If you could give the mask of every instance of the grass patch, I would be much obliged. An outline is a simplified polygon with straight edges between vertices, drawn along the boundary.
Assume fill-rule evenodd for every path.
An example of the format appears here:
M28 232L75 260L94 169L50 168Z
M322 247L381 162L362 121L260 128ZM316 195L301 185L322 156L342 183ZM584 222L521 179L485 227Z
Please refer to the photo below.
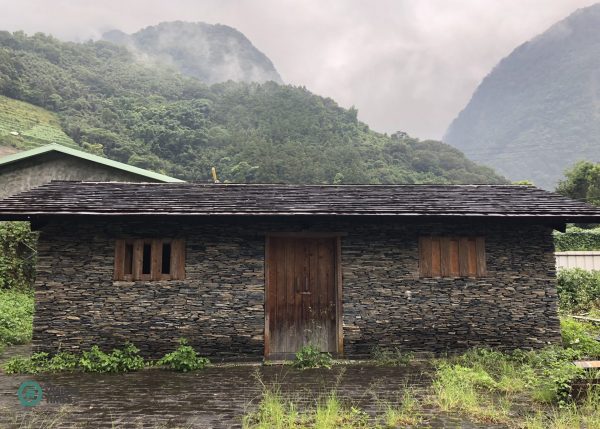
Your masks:
M383 403L383 412L380 419L382 426L388 428L394 428L418 425L422 420L421 412L420 411L421 407L419 402L410 389L406 388L403 392L399 401L396 405L389 402Z
M459 412L477 421L506 424L511 427L536 428L600 428L600 391L598 386L590 387L581 400L572 389L575 384L595 384L591 374L575 366L572 361L586 357L597 357L596 344L590 334L594 328L573 320L563 320L563 339L566 347L553 346L537 351L515 351L508 353L484 349L473 349L462 355L436 361L437 370L432 385L432 402L445 412Z
M291 400L283 396L277 388L265 388L255 411L246 414L242 421L244 429L294 429L298 428L333 429L337 428L344 429L381 427L377 425L373 426L368 414L359 408L349 405L340 399L335 391L332 392L316 401L314 405L301 409Z

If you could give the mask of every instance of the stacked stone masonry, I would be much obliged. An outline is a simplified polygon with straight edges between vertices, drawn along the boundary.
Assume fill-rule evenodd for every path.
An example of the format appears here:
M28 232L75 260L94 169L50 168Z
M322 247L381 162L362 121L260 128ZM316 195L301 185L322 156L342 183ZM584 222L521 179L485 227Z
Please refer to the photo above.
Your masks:
M440 352L483 346L503 348L535 348L560 341L553 245L550 227L517 222L481 221L410 222L392 219L313 219L245 220L224 218L217 221L152 221L140 222L110 219L90 221L51 222L40 228L33 347L46 351L87 349L95 343L106 349L121 346L126 340L133 343L148 357L158 357L174 348L179 338L185 337L204 355L219 359L261 359L264 351L264 263L265 235L270 232L310 231L343 233L341 249L344 355L351 358L367 356L375 346L398 347L402 350ZM184 238L186 242L186 277L185 281L113 282L115 238ZM486 242L487 277L483 278L419 279L418 236L429 235L484 235Z

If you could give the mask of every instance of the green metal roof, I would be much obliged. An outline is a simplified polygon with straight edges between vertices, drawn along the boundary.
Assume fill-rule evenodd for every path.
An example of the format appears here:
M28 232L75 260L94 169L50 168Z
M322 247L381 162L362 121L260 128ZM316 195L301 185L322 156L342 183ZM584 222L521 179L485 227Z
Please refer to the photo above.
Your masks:
M133 174L145 177L162 182L185 182L182 180L133 166L106 158L81 151L57 144L50 144L29 150L13 154L0 158L0 166L11 164L23 160L28 159L51 152L58 152L121 170Z

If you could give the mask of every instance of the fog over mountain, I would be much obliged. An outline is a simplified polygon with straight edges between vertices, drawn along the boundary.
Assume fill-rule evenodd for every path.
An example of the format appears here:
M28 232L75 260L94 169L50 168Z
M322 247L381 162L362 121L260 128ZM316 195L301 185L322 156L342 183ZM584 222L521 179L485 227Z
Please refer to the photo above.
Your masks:
M562 177L564 170L580 160L600 161L600 31L600 3L577 11L551 27L545 32L517 48L494 68L477 89L469 103L451 125L444 140L463 151L473 160L489 165L508 178L515 180L530 179L537 185L552 190Z
M359 0L169 0L106 0L99 2L68 0L54 0L50 8L46 0L1 1L0 29L11 31L23 30L29 34L40 31L52 34L63 40L82 41L100 38L104 32L115 29L131 34L143 28L166 21L220 23L237 29L271 60L286 83L305 86L312 92L332 98L347 108L353 105L359 110L359 118L376 130L390 133L401 129L421 138L441 138L450 123L469 100L477 86L494 65L516 47L581 7L593 4L598 0L381 0L374 2Z
M269 58L255 47L242 33L231 27L219 24L212 25L201 22L192 22L173 21L147 27L130 35L118 30L114 30L104 33L102 39L125 46L134 52L140 60L157 61L174 67L184 74L195 77L208 84L229 81L255 82L262 83L268 81L283 82Z

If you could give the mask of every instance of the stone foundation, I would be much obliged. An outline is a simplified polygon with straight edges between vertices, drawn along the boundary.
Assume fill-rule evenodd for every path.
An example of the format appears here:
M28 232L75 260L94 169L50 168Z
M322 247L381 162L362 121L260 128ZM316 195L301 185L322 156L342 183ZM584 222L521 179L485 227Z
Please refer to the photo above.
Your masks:
M95 343L107 349L131 340L146 356L158 357L173 349L180 337L185 337L203 354L214 358L259 359L263 357L264 303L264 250L266 233L278 231L301 231L342 232L343 316L344 352L347 357L367 356L374 346L397 346L405 350L441 352L480 346L507 348L535 348L560 341L553 248L551 228L513 222L465 223L461 221L438 223L409 223L401 219L363 220L247 220L130 222L119 220L73 221L42 226L39 243L33 342L36 349L46 351L87 349ZM186 238L186 281L113 282L114 238ZM487 277L478 279L420 279L418 267L418 237L422 234L483 235L486 241Z

